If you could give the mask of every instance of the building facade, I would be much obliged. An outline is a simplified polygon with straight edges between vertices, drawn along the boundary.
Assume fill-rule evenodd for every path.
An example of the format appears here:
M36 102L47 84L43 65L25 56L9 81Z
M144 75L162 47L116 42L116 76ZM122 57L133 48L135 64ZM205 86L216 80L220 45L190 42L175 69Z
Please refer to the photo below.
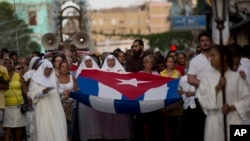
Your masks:
M15 12L18 17L26 22L29 28L33 30L33 34L31 34L31 39L39 44L41 44L41 40L42 36L48 32L55 32L56 30L55 25L56 27L56 22L57 14L56 9L57 11L57 7L55 4L56 0L14 0L1 0L2 2L5 1L10 3L14 5L15 7ZM44 52L44 50L42 47L42 52Z
M229 6L230 16L229 14L230 28L231 34L233 34L236 38L237 43L242 46L250 44L250 1L244 0L229 0Z
M114 36L121 34L140 34L145 35L155 33L167 32L170 28L170 21L166 19L169 15L172 4L171 2L147 2L143 4L136 6L125 8L116 7L116 8L97 10L90 11L90 21L91 37L93 41L94 39L95 45L94 47L97 52L111 51L117 48L121 48L124 52L126 49L130 49L133 39L125 39L119 36ZM111 35L113 36L106 36Z
M53 33L59 37L61 33L59 32L60 28L60 21L58 17L58 15L60 11L60 6L64 3L68 1L73 1L71 0L0 0L0 2L5 2L3 1L13 4L15 7L15 12L18 17L26 22L29 28L33 30L33 34L31 34L31 39L41 45L42 50L40 51L45 52L45 48L42 46L41 41L42 37L47 33ZM84 9L86 5L85 4L85 0L74 0L75 3L82 9ZM87 23L88 19L85 15L82 19L83 23ZM82 25L86 32L87 30L87 26ZM82 10L82 12L87 12L84 10Z

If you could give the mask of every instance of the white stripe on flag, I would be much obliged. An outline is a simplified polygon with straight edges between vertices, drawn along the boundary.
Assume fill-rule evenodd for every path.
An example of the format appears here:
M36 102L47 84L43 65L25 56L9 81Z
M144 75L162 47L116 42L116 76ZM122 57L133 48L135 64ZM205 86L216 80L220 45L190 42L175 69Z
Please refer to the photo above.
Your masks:
M110 87L99 82L98 84L99 90L98 97L106 98L111 99L118 99L118 100L122 99L122 94L116 90Z
M164 108L165 104L165 101L163 100L156 100L152 101L139 101L141 113L144 113L153 111L158 110Z
M102 98L94 96L89 96L89 100L91 107L99 111L110 113L116 113L114 105L114 100L105 98Z
M168 89L169 89L166 85L168 84L165 84L161 86L156 88L152 88L145 92L144 97L144 101L151 100L162 100L166 99Z

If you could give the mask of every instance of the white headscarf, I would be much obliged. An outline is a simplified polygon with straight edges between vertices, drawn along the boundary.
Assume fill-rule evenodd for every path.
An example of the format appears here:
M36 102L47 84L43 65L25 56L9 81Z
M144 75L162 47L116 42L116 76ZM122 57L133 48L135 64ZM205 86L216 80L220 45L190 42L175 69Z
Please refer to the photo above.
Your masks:
M99 69L99 67L96 62L91 56L87 55L82 59L81 63L78 68L76 72L75 78L77 78L83 69ZM87 60L91 60L92 62L92 68L87 68L85 64L85 63Z
M41 64L37 70L32 76L31 79L37 83L45 87L50 87L57 88L57 80L55 72L53 66L51 62L47 60L43 60L42 59ZM52 70L52 71L49 77L46 77L44 74L44 70L47 68L51 68Z
M28 70L23 76L24 80L26 81L30 78L32 78L30 77L34 74L35 70L33 68L36 62L37 64L39 59L40 61L40 57L33 57L30 62L29 65Z
M109 71L116 72L125 72L125 69L124 68L119 62L115 56L110 54L111 55L108 55L105 59L102 67L101 70ZM112 68L108 66L108 60L110 59L115 59L115 64L113 68L112 66Z
M32 58L29 64L29 70L32 70L35 64L35 63L39 63L37 61L41 58L36 56Z

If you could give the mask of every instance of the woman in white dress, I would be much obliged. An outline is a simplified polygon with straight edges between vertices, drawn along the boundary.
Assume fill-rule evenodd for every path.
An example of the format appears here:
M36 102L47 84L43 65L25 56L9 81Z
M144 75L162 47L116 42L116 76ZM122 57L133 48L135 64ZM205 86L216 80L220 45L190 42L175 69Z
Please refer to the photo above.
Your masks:
M102 139L103 135L103 134L101 131L99 118L100 118L102 113L81 103L79 103L78 113L79 125L80 139L81 141L85 141L95 139ZM76 72L76 78L78 77L83 69L99 69L98 65L97 64L91 56L88 55L84 57Z
M56 75L55 74L52 63L47 60L43 60L37 71L35 72L31 78L29 94L32 100L35 114L35 121L34 125L36 126L36 134L32 135L35 140L36 141L67 141L67 132L66 119L57 88L58 88Z
M247 120L248 113L250 112L250 92L248 87L246 81L242 79L239 73L231 70L233 63L233 57L227 48L222 49L219 47L213 47L210 52L211 64L215 69L202 77L199 87L197 91L197 96L200 103L206 115L205 130L205 134L204 141L224 141L223 117L223 113L226 114L227 120L227 133L229 139L229 125L240 124L245 124ZM223 98L222 93L222 87L225 86L226 103L224 105L221 98ZM222 60L224 64L225 76L221 78L221 74L220 72L222 68L221 65ZM223 53L224 54L223 61L222 58Z
M132 131L131 132L132 123L129 115L125 115L108 113L104 113L102 118L100 119L102 124L102 130L105 131L104 138L107 139L131 139L131 135ZM110 54L105 59L102 67L101 70L106 71L123 73L125 70L121 64L119 62L115 56Z

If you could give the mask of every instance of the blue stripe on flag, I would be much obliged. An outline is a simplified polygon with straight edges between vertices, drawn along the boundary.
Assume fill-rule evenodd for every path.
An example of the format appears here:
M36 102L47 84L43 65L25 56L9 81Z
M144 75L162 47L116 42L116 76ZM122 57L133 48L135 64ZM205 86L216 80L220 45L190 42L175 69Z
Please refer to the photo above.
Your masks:
M171 80L168 84L167 82L168 89L169 88L167 93L168 93L165 101L165 105L167 106L176 102L180 100L181 100L181 98L177 91L178 90L179 80L180 79L173 79L175 80Z
M121 100L128 100L130 99L126 98L123 94Z
M114 103L115 108L116 112L116 113L121 114L129 114L127 113L131 114L140 113L140 106L139 101L135 101L123 100L115 100Z
M138 100L139 101L144 99L144 95L141 96L134 100ZM128 98L123 95L122 94L122 99L120 100L130 100Z
M80 102L90 107L91 107L91 105L89 99L89 95L85 94L83 94L80 90L76 92L71 92L70 95L71 98L75 99Z
M98 85L98 81L92 79L80 77L80 75L77 79L77 83L80 89L85 91L81 92L83 93L86 92L91 95L96 96L98 96L99 90Z
M136 99L139 101L144 100L144 95L143 95L139 97Z

